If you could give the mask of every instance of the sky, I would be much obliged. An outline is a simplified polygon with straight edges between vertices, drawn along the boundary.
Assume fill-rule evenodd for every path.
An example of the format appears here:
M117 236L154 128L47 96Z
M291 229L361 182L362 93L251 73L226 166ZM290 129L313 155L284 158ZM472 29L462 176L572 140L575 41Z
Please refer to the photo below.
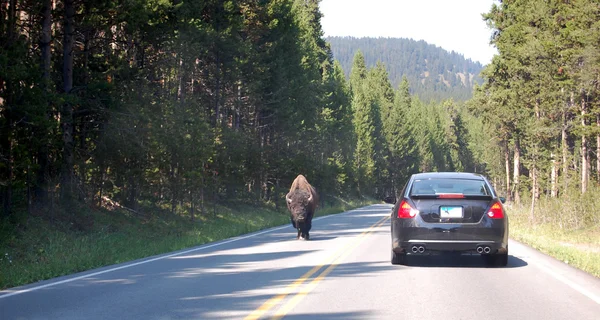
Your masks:
M320 10L323 15L321 22L325 36L383 37L406 38L425 41L450 51L454 51L484 65L489 63L497 51L489 42L492 31L482 19L481 14L489 12L494 0L322 0L320 4Z

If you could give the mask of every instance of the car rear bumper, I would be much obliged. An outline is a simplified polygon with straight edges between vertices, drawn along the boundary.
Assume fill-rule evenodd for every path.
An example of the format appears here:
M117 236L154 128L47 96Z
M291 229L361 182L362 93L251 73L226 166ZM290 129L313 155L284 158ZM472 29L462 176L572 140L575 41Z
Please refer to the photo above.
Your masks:
M395 242L392 247L393 251L397 253L420 254L430 254L436 252L454 252L473 253L484 254L507 253L507 245L501 242L479 241L460 242L456 241L437 241L417 240L419 239L406 242Z
M508 222L506 218L495 220L484 216L479 223L460 224L454 223L427 223L418 216L412 219L399 219L393 218L391 222L392 244L392 250L397 253L422 254L447 251L452 252L467 252L483 254L506 253L508 244Z

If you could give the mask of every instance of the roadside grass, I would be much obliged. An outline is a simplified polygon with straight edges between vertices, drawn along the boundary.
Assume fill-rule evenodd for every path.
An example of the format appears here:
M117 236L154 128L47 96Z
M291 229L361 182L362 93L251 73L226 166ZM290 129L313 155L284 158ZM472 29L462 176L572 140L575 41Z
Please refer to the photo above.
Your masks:
M600 208L597 201L589 201L579 198L564 198L562 199L542 199L534 212L534 218L530 218L530 207L526 205L516 206L508 206L510 237L528 245L555 258L600 278L600 224L591 213Z
M164 213L142 216L123 210L98 210L82 207L77 210L77 215L56 214L54 218L29 216L20 226L11 228L7 221L0 221L0 290L109 265L120 263L195 246L277 226L289 224L289 215L287 211L273 206L263 206L259 207L242 203L231 203L226 206L217 206L215 216L212 210L198 217L192 222L189 216L181 216ZM338 213L354 208L378 202L371 199L365 199L357 201L337 201L334 205L318 210L316 216L321 216Z

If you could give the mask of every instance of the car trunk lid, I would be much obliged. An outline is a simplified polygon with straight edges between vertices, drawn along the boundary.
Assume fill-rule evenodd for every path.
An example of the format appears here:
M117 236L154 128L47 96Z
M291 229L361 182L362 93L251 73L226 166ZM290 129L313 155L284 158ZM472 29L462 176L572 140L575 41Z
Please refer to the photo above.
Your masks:
M492 203L493 198L490 196L471 196L467 195L455 196L433 195L425 196L413 196L412 199L420 216L424 221L432 223L475 223L479 222L486 211Z

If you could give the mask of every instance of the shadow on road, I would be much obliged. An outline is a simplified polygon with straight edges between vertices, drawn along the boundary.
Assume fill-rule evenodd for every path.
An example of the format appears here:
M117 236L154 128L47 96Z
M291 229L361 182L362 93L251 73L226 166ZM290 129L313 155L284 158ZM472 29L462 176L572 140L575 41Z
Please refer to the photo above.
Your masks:
M310 240L308 240L308 242L321 241L329 240L334 239L339 237L337 236L328 236L316 235L310 234ZM298 240L301 241L306 241L304 240Z
M368 312L338 312L336 313L312 313L290 314L285 316L285 320L298 320L302 319L303 320L308 319L331 320L338 320L366 319L373 318L373 315Z
M483 260L481 256L477 255L442 254L438 255L412 256L407 257L407 266L428 267L444 267L467 268L485 268L492 267ZM527 266L527 262L515 256L509 255L508 264L506 267L500 267L503 268L517 268Z
M231 315L215 315L214 310L228 310L232 312L241 312L246 315L277 294L282 293L283 289L265 293L260 289L269 288L282 288L292 285L298 281L298 277L308 271L312 266L291 266L286 268L276 269L262 269L251 273L247 272L234 273L230 272L211 272L209 277L193 272L186 282L182 282L178 279L169 278L173 281L178 281L172 285L178 288L178 294L170 294L169 298L177 300L165 301L166 305L175 305L178 307L170 310L170 315L182 318L197 317L202 319L209 318L231 318ZM355 262L353 263L341 263L327 275L327 279L369 276L381 272L393 270L395 266L379 262ZM287 314L284 319L366 319L374 317L367 311L353 312ZM328 265L325 265L303 283L308 284L319 274L325 270ZM194 283L194 289L190 289L190 283ZM203 278L203 282L198 282L198 278ZM290 298L296 294L290 294Z
M326 243L337 238L352 239L369 231L369 236L389 235L389 226L373 229L369 229L388 213L371 208L362 212L328 218L315 224L309 241L299 241L295 239L296 233L292 227L286 228L192 250L164 258L156 258L149 263L139 261L135 267L107 267L101 272L61 284L30 292L26 295L19 295L0 301L0 318L12 319L21 318L36 318L33 314L44 315L37 318L60 319L78 319L83 317L75 311L85 310L89 319L102 318L143 318L147 319L196 318L202 319L239 318L248 314L316 267L321 267L306 282L310 282L328 267L326 257L339 248ZM341 263L326 278L365 276L379 271L393 270L393 265L379 262ZM369 318L368 311L335 313L307 313L299 315L287 315L288 319L304 318L323 319L360 319ZM275 251L269 251L264 248L275 243L282 245ZM326 255L315 255L318 251L332 252ZM73 300L78 302L77 310L73 309ZM4 305L11 305L8 312ZM31 309L32 301L36 308Z
M313 241L329 240L341 237L351 237L360 235L366 233L367 229L359 227L355 224L343 223L327 224L327 230L323 230L319 224L310 231L310 239L308 242ZM263 236L261 241L264 242L293 241L307 242L305 241L296 239L296 231L290 224L289 228L286 227L279 232ZM389 235L389 221L386 221L381 228L368 230L370 235L381 235L379 234Z

